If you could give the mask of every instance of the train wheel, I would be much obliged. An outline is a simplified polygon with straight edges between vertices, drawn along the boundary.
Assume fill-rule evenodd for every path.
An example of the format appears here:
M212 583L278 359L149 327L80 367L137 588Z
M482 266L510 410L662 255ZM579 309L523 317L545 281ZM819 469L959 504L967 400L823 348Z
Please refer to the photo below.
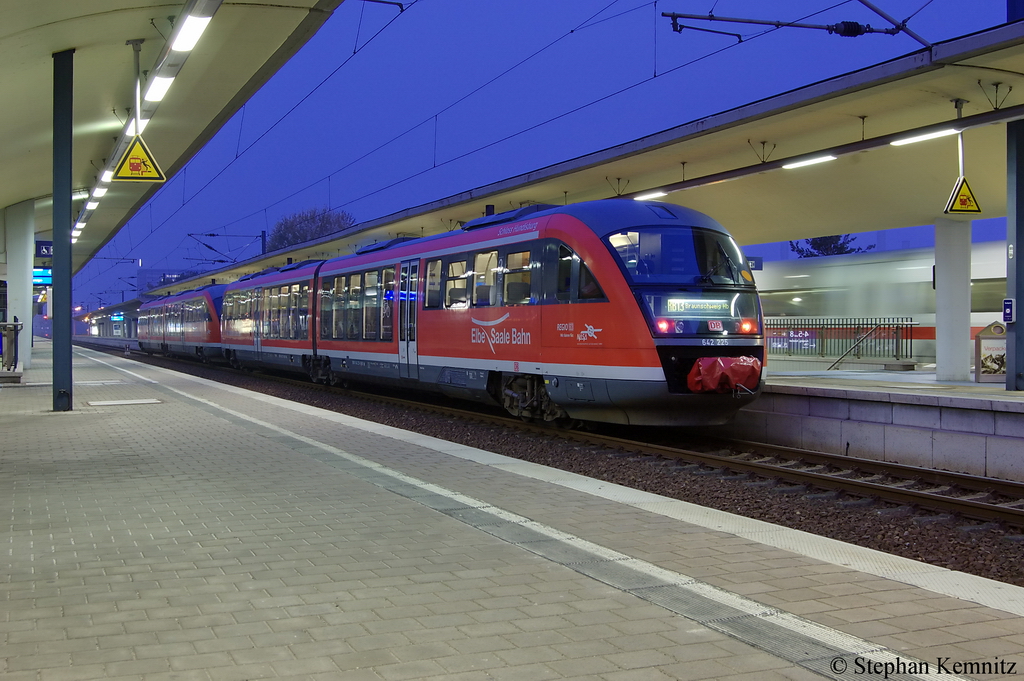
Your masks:
M560 406L552 401L544 385L543 377L535 375L512 374L503 376L502 383L502 403L508 412L525 420L543 422L551 422L561 419L567 419L568 415Z

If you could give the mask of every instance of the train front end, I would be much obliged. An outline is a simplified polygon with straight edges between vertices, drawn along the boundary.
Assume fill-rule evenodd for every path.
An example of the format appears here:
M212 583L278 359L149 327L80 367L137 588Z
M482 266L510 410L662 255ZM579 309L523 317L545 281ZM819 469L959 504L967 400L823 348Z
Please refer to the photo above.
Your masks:
M746 259L729 233L709 216L671 203L622 201L602 214L577 214L599 237L621 274L621 297L632 296L632 300L619 309L640 347L646 347L646 362L663 370L664 380L614 380L606 383L609 401L625 413L627 423L639 425L716 425L728 422L740 408L757 398L762 390L765 355L764 325L758 293Z

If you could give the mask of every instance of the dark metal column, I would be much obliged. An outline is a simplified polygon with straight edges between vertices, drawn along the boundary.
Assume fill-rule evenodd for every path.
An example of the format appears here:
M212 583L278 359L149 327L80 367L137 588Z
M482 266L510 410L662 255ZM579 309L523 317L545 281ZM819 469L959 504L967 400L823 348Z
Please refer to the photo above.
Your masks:
M1007 123L1007 297L1015 299L1018 308L1016 315L1020 317L1019 306L1024 300L1021 289L1024 282L1024 259L1020 250L1024 242L1022 219L1024 215L1024 164L1024 121L1014 121ZM1024 335L1017 323L1007 323L1007 347L1006 390L1024 390Z
M1007 297L1015 299L1017 307L1024 301L1021 288L1024 283L1024 260L1019 248L1024 244L1024 226L1021 222L1024 217L1024 169L1021 165L1024 161L1024 121L1008 122L1006 127L1007 147ZM1007 327L1006 390L1024 390L1024 334L1018 331L1017 323L1009 323ZM1024 19L1024 0L1007 0L1007 22Z
M73 61L74 49L53 53L53 262L53 299L51 304L53 363L53 411L69 411L73 408L71 334L71 246L70 237L72 218L72 136L73 114Z

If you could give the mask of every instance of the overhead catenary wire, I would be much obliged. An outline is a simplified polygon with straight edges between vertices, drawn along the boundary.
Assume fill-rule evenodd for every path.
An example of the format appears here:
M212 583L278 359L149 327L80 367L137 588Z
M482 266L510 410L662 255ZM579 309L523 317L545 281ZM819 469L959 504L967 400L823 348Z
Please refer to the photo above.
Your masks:
M657 0L641 4L595 21L600 16L622 0L612 0L599 10L555 39L436 111L424 119L322 177L250 213L225 223L216 229L224 229L243 222L291 199L338 173L366 159L459 105L470 97L489 87L560 42L569 38L579 31L629 14L647 7L657 7ZM337 210L417 178L433 170L451 164L640 87L650 82L701 62L736 46L732 44L707 53L659 73L641 79L631 84L554 115L503 137L495 139L440 162L434 161L430 166L355 197L330 208ZM350 62L355 54L342 62L243 148L236 147L236 156L190 195L194 198L198 196L274 129L284 121L317 91ZM130 249L129 253L142 246L146 240L174 218L188 203L190 199L169 214L144 237ZM409 12L400 12L358 48L357 53L371 43L401 16L407 16ZM801 21L836 8L854 0L843 0L811 13L797 20ZM773 26L745 38L749 42L779 29ZM168 261L180 244L157 263ZM97 273L82 283L88 283L103 273ZM415 0L406 6L406 11L419 3ZM929 4L930 0L913 14L916 14Z

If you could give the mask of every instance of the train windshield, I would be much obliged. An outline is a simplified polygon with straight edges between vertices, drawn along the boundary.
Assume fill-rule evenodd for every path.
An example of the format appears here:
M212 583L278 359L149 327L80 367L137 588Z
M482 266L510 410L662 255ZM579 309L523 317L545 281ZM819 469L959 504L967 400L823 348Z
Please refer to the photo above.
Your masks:
M733 239L725 234L705 229L684 227L641 227L608 235L607 240L634 284L696 284L753 286L754 282L746 261Z

